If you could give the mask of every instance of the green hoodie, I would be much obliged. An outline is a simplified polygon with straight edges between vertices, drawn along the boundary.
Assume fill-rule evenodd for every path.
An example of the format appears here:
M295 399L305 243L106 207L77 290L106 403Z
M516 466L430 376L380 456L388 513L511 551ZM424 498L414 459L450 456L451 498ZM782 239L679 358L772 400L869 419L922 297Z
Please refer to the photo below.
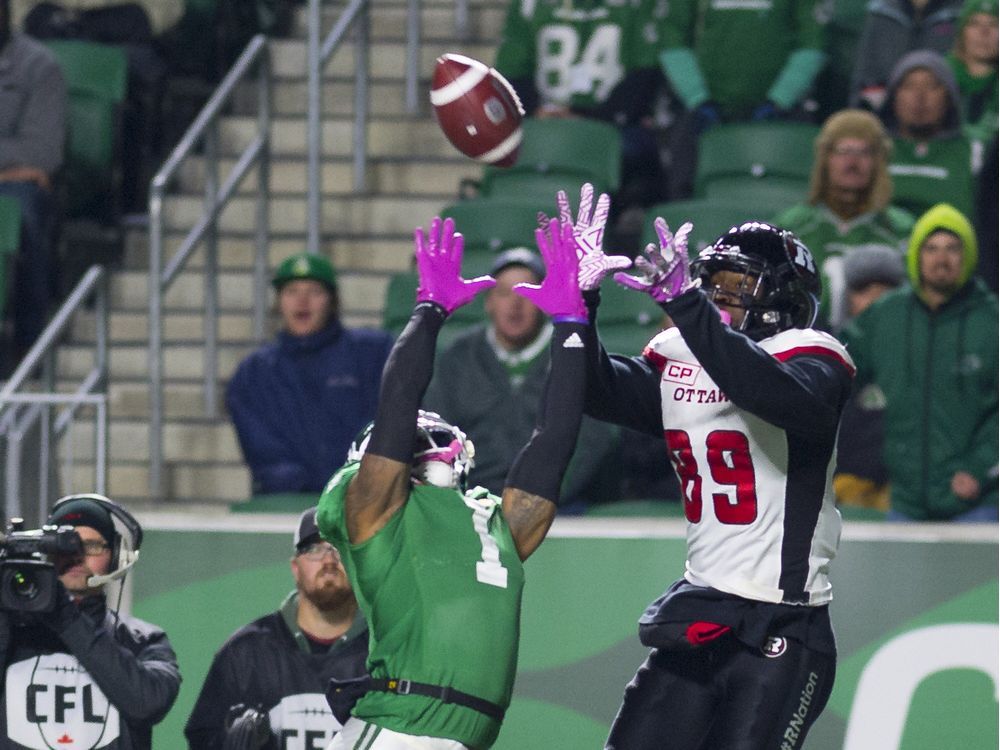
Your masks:
M918 520L947 520L978 505L997 504L998 409L998 299L972 273L979 254L973 229L966 218L950 205L937 204L918 219L910 239L907 258L910 284L885 295L845 327L841 335L857 366L858 386L875 381L886 395L884 457L891 484L892 509ZM919 291L918 252L923 241L937 229L947 229L962 239L965 251L960 289L935 311L930 309ZM979 480L981 491L977 500L963 500L950 490L951 477L963 470Z

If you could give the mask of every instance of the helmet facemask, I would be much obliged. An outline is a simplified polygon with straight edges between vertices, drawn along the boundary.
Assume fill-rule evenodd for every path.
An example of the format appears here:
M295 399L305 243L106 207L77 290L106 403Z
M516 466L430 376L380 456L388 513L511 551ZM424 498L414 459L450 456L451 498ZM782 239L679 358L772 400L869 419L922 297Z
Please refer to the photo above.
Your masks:
M418 415L412 474L413 478L419 482L433 486L456 489L465 492L468 474L473 465L474 447L472 443L460 429L446 422L437 414L421 410Z
M465 491L468 474L474 464L474 445L460 429L446 422L437 413L420 410L418 415L411 473L413 479L423 484ZM355 439L346 456L349 462L360 461L369 444L373 424L369 424Z
M733 229L711 246L702 250L691 265L692 275L701 280L701 287L716 305L721 303L743 308L745 312L742 322L732 327L757 341L791 328L808 328L814 323L818 307L819 282L808 250L792 233L762 223L752 222ZM734 291L716 286L711 279L721 270L743 276L743 281Z

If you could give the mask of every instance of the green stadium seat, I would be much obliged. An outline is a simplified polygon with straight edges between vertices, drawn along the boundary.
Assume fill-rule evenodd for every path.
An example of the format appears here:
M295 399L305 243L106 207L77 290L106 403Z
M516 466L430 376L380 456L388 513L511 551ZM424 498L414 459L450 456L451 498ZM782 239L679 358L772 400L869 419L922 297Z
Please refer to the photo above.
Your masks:
M710 199L692 199L654 205L647 210L643 226L642 247L652 242L658 242L653 224L655 217L663 216L672 231L676 231L684 222L691 221L693 225L692 233L689 237L688 248L692 256L700 249L712 243L730 228L747 220L768 218L771 214L758 212L749 201L741 202Z
M508 248L518 246L535 247L534 231L537 226L537 212L545 205L535 201L495 198L479 198L459 202L445 207L440 214L444 218L451 217L464 238L466 256L475 252L495 253ZM555 212L555 193L551 195L552 210L550 214Z
M720 125L709 130L700 137L698 147L698 160L695 177L695 196L708 196L708 185L716 179L736 176L753 177L762 182L773 177L788 178L808 183L812 167L814 142L819 132L819 126L798 122L759 122L755 123L735 123Z
M609 123L582 118L566 119L543 119L525 118L523 125L523 140L516 165L508 168L486 167L480 189L481 194L491 196L546 197L554 203L554 191L548 197L544 194L553 183L531 177L543 177L556 178L557 189L566 189L570 195L578 195L580 184L590 181L600 191L615 192L621 184L621 138L618 129ZM519 192L530 188L530 193Z
M662 328L665 321L664 313L648 295L628 289L618 284L609 276L601 284L601 301L598 313L597 322L600 339L609 352L631 355L640 354L646 345Z
M397 337L408 322L413 311L418 280L417 272L404 272L393 275L388 285L383 310L382 327ZM446 347L454 338L470 326L482 323L486 319L484 307L484 294L480 293L472 302L459 308L451 314L438 336L438 348Z
M706 199L745 203L760 219L775 215L795 205L805 202L808 196L809 183L795 178L775 177L761 179L745 176L734 176L715 179L706 185Z
M69 136L65 172L66 194L66 215L72 218L87 217L114 218L118 211L118 187L120 171L115 163L120 134L121 108L126 94L127 76L127 60L123 50L112 46L76 40L50 40L45 43L58 59L66 80L69 96L68 121Z

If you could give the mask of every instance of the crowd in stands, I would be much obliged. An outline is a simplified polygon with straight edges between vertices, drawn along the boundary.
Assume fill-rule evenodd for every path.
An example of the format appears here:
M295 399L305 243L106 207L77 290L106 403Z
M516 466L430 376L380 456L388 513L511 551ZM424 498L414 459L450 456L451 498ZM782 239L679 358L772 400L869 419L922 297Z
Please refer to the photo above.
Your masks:
M709 132L745 125L799 124L815 133L812 171L776 209L732 220L766 219L795 232L813 252L823 281L820 324L862 349L864 324L903 297L935 323L972 300L980 307L994 305L997 288L997 0L776 0L770 4L577 1L556 3L510 0L494 64L511 81L531 119L598 120L613 124L621 136L621 183L614 187L607 246L634 257L656 207L688 200L714 201L696 182L700 144ZM117 206L98 216L106 223L145 209L148 182L154 169L250 35L258 31L287 34L296 0L196 3L173 0L151 2L0 0L0 192L21 202L22 225L6 333L5 370L37 336L63 285L57 277L71 215L73 84L57 48L62 40L96 43L123 51L127 75L114 163ZM347 330L339 322L336 277L324 258L297 255L281 265L274 278L283 329L276 340L248 358L233 376L227 401L257 493L316 492L342 460L351 438L373 415L380 372L392 340L389 333ZM522 297L505 307L502 282L487 298L486 317L445 351L425 404L462 425L478 443L509 442L509 449L486 451L497 466L478 465L471 477L496 491L533 421L546 361L549 327ZM932 404L948 402L932 372L911 381L913 392L887 391L877 366L862 359L867 380L845 417L860 442L843 446L845 475L871 480L862 503L885 509L887 488L897 484L893 460L859 469L851 461L881 453L852 445L879 446L884 413L887 452L912 449L897 440L915 431L894 416L933 394ZM581 507L636 495L628 486L664 487L650 468L648 482L622 481L620 469L648 451L627 434L592 434L586 424L565 494ZM927 216L947 216L947 227L962 240L961 273L937 305L922 291L922 244L928 237ZM996 422L996 367L976 349L991 333L956 312L960 321L948 385L967 395L993 383L992 422ZM496 274L538 275L537 258L493 267ZM910 498L895 510L916 518L962 515L956 511L917 509ZM917 335L915 317L888 318L896 339ZM741 186L749 201L757 187L773 186L764 167ZM995 473L977 476L977 498L997 493ZM964 496L937 477L922 486ZM516 317L523 330L509 337L503 327ZM597 485L593 477L614 477L614 488ZM533 238L494 249L509 252Z

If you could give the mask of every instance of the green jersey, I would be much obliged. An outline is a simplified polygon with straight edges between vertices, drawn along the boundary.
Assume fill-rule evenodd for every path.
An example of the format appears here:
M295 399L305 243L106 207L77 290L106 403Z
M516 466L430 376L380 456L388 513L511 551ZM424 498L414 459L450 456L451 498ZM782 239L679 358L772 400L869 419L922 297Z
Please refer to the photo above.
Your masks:
M404 679L453 688L506 708L510 701L516 669L523 568L498 498L479 487L466 493L425 485L412 486L408 500L373 537L358 545L349 544L344 514L345 490L361 464L355 463L343 467L329 482L319 502L317 522L323 536L337 546L370 630L368 666L372 677ZM489 748L499 732L500 723L478 711L425 696L370 692L360 699L352 713L361 720L403 733L454 739L472 748Z
M693 109L708 100L716 101L726 118L743 119L750 115L754 107L768 100L783 109L790 109L808 92L824 61L824 28L829 19L829 8L826 0L683 0L672 4L664 30L664 50L660 59L665 73L675 91L688 109Z
M848 254L876 246L886 246L899 253L901 259L905 256L906 244L915 221L912 215L902 209L890 207L883 211L864 214L849 221L842 220L823 204L813 205L801 204L787 209L775 217L774 223L795 233L811 251L822 278L821 319L837 330L847 318L846 299L847 290L844 269L844 259Z
M494 67L509 79L533 78L542 104L558 104L585 111L604 101L626 73L639 68L656 68L660 39L660 26L668 5L666 0L517 0L511 2Z
M952 205L967 217L974 215L974 172L978 170L982 157L982 147L978 142L970 141L963 136L956 136L923 142L913 141L897 137L893 139L894 145L889 170L893 183L893 201L918 217L938 203L944 201Z

